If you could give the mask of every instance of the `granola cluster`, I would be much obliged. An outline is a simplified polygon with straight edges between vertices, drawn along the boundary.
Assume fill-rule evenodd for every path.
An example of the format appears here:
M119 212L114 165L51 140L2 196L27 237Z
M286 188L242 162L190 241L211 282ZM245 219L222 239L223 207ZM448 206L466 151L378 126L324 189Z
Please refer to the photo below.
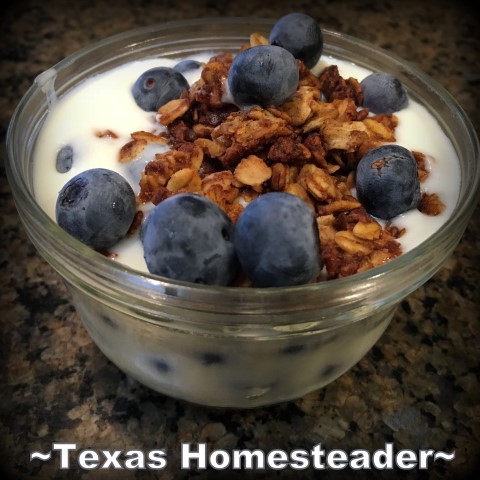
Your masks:
M120 153L120 162L128 162L140 154L150 141L168 144L171 148L166 152L157 154L146 166L141 176L139 202L156 204L173 195L185 192L196 193L206 196L224 210L234 224L247 203L261 194L271 191L283 191L296 195L306 201L316 216L321 245L321 252L327 279L344 277L382 264L402 253L398 238L405 232L388 223L384 227L369 214L352 194L355 183L355 170L358 162L366 152L386 142L394 142L397 117L393 114L368 116L368 110L356 108L362 103L362 87L355 78L341 78L336 65L327 67L317 77L298 59L300 79L296 93L281 106L268 108L256 106L242 110L225 100L225 85L233 55L223 54L211 58L203 67L201 77L185 94L161 107L156 117L167 130L159 135L146 132L135 132ZM436 216L444 207L435 194L423 197L420 208L427 214ZM419 152L413 152L417 162L420 181L424 181L428 175L425 156ZM261 34L252 34L249 43L241 48L269 43Z

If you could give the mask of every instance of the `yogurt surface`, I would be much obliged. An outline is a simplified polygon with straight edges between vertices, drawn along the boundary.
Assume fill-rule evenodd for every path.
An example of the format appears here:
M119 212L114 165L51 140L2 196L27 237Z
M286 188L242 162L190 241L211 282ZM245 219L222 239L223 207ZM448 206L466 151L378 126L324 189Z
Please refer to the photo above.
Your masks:
M117 171L129 181L135 193L139 193L140 172L156 153L169 149L166 145L149 145L138 158L127 164L120 163L118 157L121 147L131 140L130 133L143 130L158 133L164 128L156 121L156 113L142 111L135 102L131 93L131 87L139 76L148 69L160 66L173 67L180 59L155 58L128 63L84 81L63 97L53 102L37 140L34 155L34 191L38 202L50 217L55 221L55 206L58 194L66 182L80 172L90 168L102 167ZM404 252L415 247L435 232L450 216L456 205L460 186L460 171L458 158L452 144L437 122L424 107L410 98L408 107L395 113L399 121L395 131L396 143L408 149L422 152L427 157L429 173L427 180L421 183L422 193L436 193L446 207L440 215L428 216L417 210L411 210L393 219L392 223L397 227L406 229L406 233L398 239ZM141 271L148 271L143 256L143 250L138 233L122 240L114 248L117 261ZM328 65L337 65L343 78L353 77L360 81L371 72L354 64L330 57L323 57L313 70L316 74ZM58 173L55 166L58 150L69 144L74 152L73 167L66 173ZM190 85L199 78L201 70L197 69L184 73ZM191 58L203 62L209 61L211 54L204 54ZM46 94L56 98L50 89ZM142 207L147 214L150 205ZM50 79L47 89L55 83Z

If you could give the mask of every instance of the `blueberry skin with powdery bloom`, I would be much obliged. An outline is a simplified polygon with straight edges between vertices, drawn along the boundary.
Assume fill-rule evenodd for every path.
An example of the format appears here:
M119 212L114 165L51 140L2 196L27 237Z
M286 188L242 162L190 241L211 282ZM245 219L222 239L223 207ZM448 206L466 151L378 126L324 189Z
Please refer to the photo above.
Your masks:
M302 61L308 68L312 68L318 62L323 50L323 35L320 27L316 20L310 16L302 13L290 13L280 18L275 24L270 33L269 40L270 44L282 47L289 51L296 58Z
M228 76L228 87L235 103L240 106L257 105L264 106L283 104L296 91L299 80L299 72L295 59L291 53L281 47L268 45L260 45L246 49L237 54L231 65Z
M103 168L93 168L80 173L68 181L61 190L58 196L56 204L56 220L60 227L85 244L98 251L104 251L111 247L126 235L133 221L136 211L136 201L134 192L129 183L119 173Z
M132 94L137 105L145 111L150 111L155 112L162 106L172 100L179 98L181 94L189 89L189 84L183 75L179 72L172 68L166 67L156 67L146 71L137 79L132 88Z
M362 106L368 108L372 113L379 114L384 114L396 112L408 106L408 95L405 87L397 78L390 74L385 72L376 72L367 76L360 82L363 92L363 99Z
M184 193L174 195L159 203L150 213L146 220L142 235L145 259L148 269L151 273L177 280L210 285L229 285L237 275L238 263L233 244L233 224L224 212L214 203L205 197L197 194Z
M417 207L421 198L420 184L418 176L417 163L411 152L402 146L391 144L387 144L370 150L359 162L356 173L356 190L358 199L362 203L369 214L381 219L387 220Z
M275 287L305 284L315 279L319 273L321 265L320 256L320 245L317 227L314 213L305 201L294 195L283 192L269 192L258 197L249 204L240 215L236 224L234 240L237 256L247 276L252 282L255 287Z

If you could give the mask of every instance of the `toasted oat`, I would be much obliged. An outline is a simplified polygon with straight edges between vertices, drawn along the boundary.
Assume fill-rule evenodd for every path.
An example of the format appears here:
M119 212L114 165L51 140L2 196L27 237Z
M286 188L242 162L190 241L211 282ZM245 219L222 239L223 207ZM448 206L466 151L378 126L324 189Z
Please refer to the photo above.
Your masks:
M105 129L107 130L99 131L95 132L95 135L100 138L111 138L115 139L119 137L118 136L116 133L109 129Z
M304 187L306 191L314 197L314 199L321 201L332 200L337 198L337 191L334 179L324 170L312 164L306 164L301 170L298 177L299 183Z
M133 139L122 147L119 153L119 159L120 163L127 163L131 161L140 155L146 147L148 143L147 140L141 139Z
M267 38L259 33L252 33L250 36L250 46L266 45L270 44Z
M167 183L166 188L171 192L199 192L201 189L201 179L198 174L194 169L190 168L183 168L173 173Z
M158 116L159 122L163 125L168 125L172 123L176 120L181 117L187 112L189 108L191 103L189 98L182 97L182 98L172 100L159 108L158 112Z
M156 134L151 132L141 131L136 131L138 132L133 132L131 135L132 139L137 140L144 140L148 142L151 142L161 144L168 144L168 140L163 133L159 134Z
M262 192L262 184L271 178L272 174L272 170L262 159L255 155L249 155L249 156L241 160L236 167L234 171L234 176L237 181L244 185L248 185L258 192Z
M272 173L270 183L272 189L276 191L281 191L285 189L289 184L296 182L298 175L298 167L294 165L289 165L285 163L274 163L271 168Z
M335 241L339 247L348 253L354 254L355 253L366 255L370 254L373 250L373 246L372 243L359 238L353 233L349 231L338 231L335 235Z

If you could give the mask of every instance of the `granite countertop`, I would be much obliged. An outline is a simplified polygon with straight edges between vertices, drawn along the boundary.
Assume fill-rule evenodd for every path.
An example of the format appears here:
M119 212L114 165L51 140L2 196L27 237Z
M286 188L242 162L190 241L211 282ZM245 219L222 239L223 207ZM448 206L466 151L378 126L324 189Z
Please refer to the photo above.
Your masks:
M480 453L480 331L478 322L480 273L479 265L480 211L478 207L458 248L433 278L402 301L393 321L374 348L351 370L321 390L298 400L274 406L244 411L203 408L157 394L129 378L108 361L90 339L73 308L63 282L36 252L22 228L6 180L2 157L0 206L1 245L0 402L0 471L8 478L20 479L35 478L160 478L165 479L208 478L261 478L291 478L289 471L229 472L226 477L215 471L199 472L180 469L179 452L181 442L207 442L211 448L230 450L237 448L291 450L320 443L326 448L348 451L361 447L373 452L391 442L395 449L429 449L456 453L452 462L436 461L427 471L403 471L405 478L464 478L477 467ZM0 36L0 129L3 156L7 125L15 107L35 76L76 50L96 40L132 28L168 20L206 16L255 16L276 18L293 10L306 12L317 18L323 27L357 36L402 56L432 76L454 96L478 128L480 124L480 71L478 22L466 2L439 1L428 3L416 1L388 2L369 0L328 2L309 0L298 2L220 1L172 2L84 0L80 2L17 0L2 12ZM76 443L78 449L141 450L163 449L169 452L167 466L162 470L82 470L74 463L68 471L59 469L59 457L52 461L29 460L32 451L47 452L54 443ZM296 477L309 478L325 473L309 470ZM323 478L344 478L341 472L331 472ZM368 476L382 479L381 472L367 471ZM399 478L402 472L397 469L391 478Z

